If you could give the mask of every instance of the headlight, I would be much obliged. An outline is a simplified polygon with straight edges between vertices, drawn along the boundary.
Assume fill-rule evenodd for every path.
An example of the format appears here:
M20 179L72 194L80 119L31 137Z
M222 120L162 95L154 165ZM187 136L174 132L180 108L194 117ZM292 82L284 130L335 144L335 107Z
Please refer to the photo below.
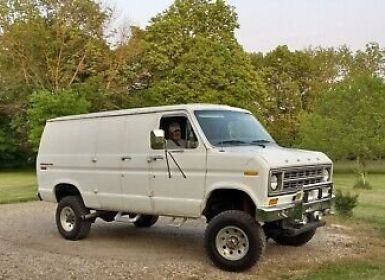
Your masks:
M329 177L330 175L328 169L324 168L326 169L323 169L322 176L322 181L325 182L329 181Z
M278 177L276 175L272 175L270 179L270 186L271 190L276 191L278 187Z

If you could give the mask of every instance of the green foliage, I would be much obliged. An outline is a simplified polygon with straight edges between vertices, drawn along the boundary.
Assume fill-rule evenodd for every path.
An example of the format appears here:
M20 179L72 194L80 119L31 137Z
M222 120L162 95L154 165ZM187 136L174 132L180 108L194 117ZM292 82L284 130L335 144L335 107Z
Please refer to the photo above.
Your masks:
M354 59L351 63L350 68L351 76L356 76L364 74L374 75L378 77L385 77L385 50L380 48L379 44L373 42L367 44L364 51L359 50L357 51Z
M369 184L368 180L364 179L360 177L359 177L356 182L353 186L354 188L359 189L368 189L366 190L372 189L372 187L370 183Z
M23 146L23 142L20 138L23 136L15 130L13 126L13 120L8 115L0 113L0 166L5 167L23 166L27 164L29 159L30 154L27 148Z
M90 106L90 103L81 95L77 92L72 90L62 90L55 92L41 90L33 93L30 98L30 107L27 112L28 125L29 131L29 140L34 150L37 151L39 144L41 135L43 131L45 123L48 120L60 116L87 113Z
M371 158L382 157L385 155L385 110L385 84L381 79L365 75L343 80L335 89L324 94L319 100L318 105L313 113L304 114L301 123L300 134L301 142L300 146L308 148L320 150L326 152L335 159L350 157L357 159L358 172L365 183L366 171L366 160Z
M60 92L62 88L83 91L85 96L92 104L91 109L96 111L114 108L109 99L111 91L105 89L111 76L109 69L121 67L116 66L115 52L109 49L104 30L106 24L111 17L110 11L102 9L101 5L91 0L64 1L60 0L0 0L0 115L5 115L6 124L0 126L0 131L5 131L12 138L11 145L7 144L8 153L4 153L1 157L7 156L7 161L0 161L0 165L8 165L11 160L25 160L31 156L32 152L31 142L35 147L39 130L31 136L30 132L31 128L27 121L26 111L30 106L31 94L42 90ZM0 140L4 147L6 140Z
M300 112L307 109L307 104L311 94L310 89L312 78L315 77L312 63L312 57L306 53L297 51L291 52L287 46L278 46L276 49L264 55L258 54L252 54L251 57L254 67L260 70L263 75L263 78L268 88L268 101L266 105L267 109L267 124L272 135L283 145L292 145L296 138L298 127L298 116Z
M200 102L205 103L221 103L246 108L257 114L279 143L288 146L296 144L325 151L336 158L359 158L359 171L365 176L365 160L369 157L385 157L383 147L381 99L378 94L369 95L365 93L356 94L361 98L355 98L353 92L380 90L379 82L363 82L364 78L385 77L385 51L376 43L369 43L364 50L353 52L348 47L307 49L300 51L291 51L285 46L279 46L267 54L245 52L235 38L235 31L239 26L235 9L223 0L177 0L167 9L153 18L145 30L135 27L125 27L121 30L106 28L113 19L111 11L103 8L99 1L85 0L66 1L60 0L0 0L0 116L4 117L0 122L0 165L11 160L26 160L32 153L31 142L35 150L39 131L32 134L27 110L36 105L30 104L32 92L46 91L51 92L81 92L83 97L89 104L86 111L96 111L167 104ZM349 121L347 125L333 120L344 118ZM350 145L353 138L358 139L355 145ZM377 147L373 149L373 143L379 139ZM351 96L340 92L352 92Z
M109 14L102 10L100 5L90 0L63 1L59 0L44 1L40 0L21 1L15 0L8 1L2 0L1 4L6 10L7 15L1 15L0 20L2 28L2 33L0 37L0 65L7 68L9 72L3 72L2 77L7 80L18 80L36 89L57 89L69 86L76 82L81 82L92 73L96 73L98 64L102 61L102 53L107 47L103 38L103 25Z
M300 116L305 112L312 112L316 106L318 97L333 87L335 83L345 75L343 69L347 69L349 64L353 59L353 55L346 47L325 49L320 48L301 51L290 51L287 46L279 46L267 54L255 53L250 54L252 63L256 70L263 74L264 81L268 88L268 97L266 117L269 130L280 144L291 146L299 141L298 136L298 132L300 124Z
M6 116L0 115L0 162L4 162L5 161L10 160L14 157L13 156L17 150L17 146L15 144L13 140L15 135L13 135L14 133L9 125L9 121Z
M259 74L253 69L250 59L237 42L234 36L234 31L238 27L236 15L233 8L229 6L223 1L189 0L187 1L177 1L166 11L152 19L151 25L147 28L144 38L145 43L144 62L149 73L148 88L137 93L140 102L139 106L155 104L168 104L197 102L208 103L221 103L244 107L258 113L262 111L266 92L263 82Z
M358 195L352 195L348 192L344 194L339 189L338 191L337 189L334 204L335 202L335 208L338 214L342 215L343 216L349 217L353 216L353 210L358 204Z

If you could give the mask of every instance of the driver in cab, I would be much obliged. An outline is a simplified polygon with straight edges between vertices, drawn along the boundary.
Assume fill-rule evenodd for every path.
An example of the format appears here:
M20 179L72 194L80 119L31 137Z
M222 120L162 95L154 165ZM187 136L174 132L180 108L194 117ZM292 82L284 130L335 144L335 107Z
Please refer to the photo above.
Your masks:
M168 127L168 135L167 148L170 149L186 148L186 142L182 137L180 124L176 122L172 122Z

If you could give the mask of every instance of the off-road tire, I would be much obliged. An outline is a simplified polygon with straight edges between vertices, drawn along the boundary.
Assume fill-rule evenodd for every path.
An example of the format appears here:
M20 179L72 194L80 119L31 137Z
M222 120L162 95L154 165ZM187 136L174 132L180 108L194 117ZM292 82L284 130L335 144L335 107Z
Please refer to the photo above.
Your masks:
M312 239L316 232L316 229L314 229L303 233L296 236L290 236L286 235L283 233L279 234L271 238L277 243L281 245L298 246L304 245Z
M85 206L83 200L78 196L68 196L61 199L57 207L56 216L56 223L60 234L66 239L76 241L74 240L79 240L85 238L88 234L90 230L91 224L91 220L83 220L82 216L89 214L90 212ZM72 209L74 216L74 224L71 230L66 230L62 225L60 217L64 208L66 207Z
M228 210L230 211L225 211L212 218L207 227L205 233L205 248L208 255L214 264L220 268L229 271L243 271L250 268L260 259L264 252L266 239L264 232L260 225L256 222L254 218L245 212L237 210ZM218 233L220 235L221 230L228 227L235 227L242 230L248 239L248 250L245 251L245 255L239 260L230 260L223 257L216 247L218 247L216 242Z
M158 220L159 216L151 215L141 215L138 219L138 220L134 222L134 225L139 228L146 228L150 227L155 224Z

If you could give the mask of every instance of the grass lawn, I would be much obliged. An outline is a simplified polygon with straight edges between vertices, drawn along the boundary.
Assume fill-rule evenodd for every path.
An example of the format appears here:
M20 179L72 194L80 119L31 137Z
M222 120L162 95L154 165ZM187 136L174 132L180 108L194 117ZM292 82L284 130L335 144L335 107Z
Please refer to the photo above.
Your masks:
M33 170L18 170L16 171L0 171L0 204L9 203L23 202L37 199L37 187L35 171Z
M385 174L375 174L369 175L369 181L372 186L372 190L361 190L352 188L357 177L353 174L335 174L334 180L336 188L341 190L345 193L346 192L355 193L359 194L359 205L354 210L354 217L360 220L371 224L382 232L382 233L385 238Z
M337 162L335 165L334 183L336 188L346 192L355 193L359 194L359 204L354 210L354 217L350 219L335 219L337 221L348 225L353 222L358 222L362 228L369 226L379 230L380 235L385 239L385 161L373 161L369 162L369 181L372 186L372 190L357 190L352 187L357 179L357 175L354 174L355 166L354 162L344 161L346 162ZM385 251L371 255L370 254L361 260L353 260L345 259L337 262L325 264L302 275L293 279L297 280L331 280L344 279L359 280L363 279L368 280L376 280L385 279Z
M352 173L356 172L357 168L357 164L356 161L348 160L342 160L334 163L334 172L339 173L337 174L344 173ZM369 160L371 161L367 161L367 169L370 174L385 174L385 160Z
M348 261L344 260L336 263L331 263L324 265L320 268L309 272L304 276L300 276L299 278L295 277L294 280L340 280L344 279L355 280L380 280L384 279L385 271L385 267L383 263L374 261Z

